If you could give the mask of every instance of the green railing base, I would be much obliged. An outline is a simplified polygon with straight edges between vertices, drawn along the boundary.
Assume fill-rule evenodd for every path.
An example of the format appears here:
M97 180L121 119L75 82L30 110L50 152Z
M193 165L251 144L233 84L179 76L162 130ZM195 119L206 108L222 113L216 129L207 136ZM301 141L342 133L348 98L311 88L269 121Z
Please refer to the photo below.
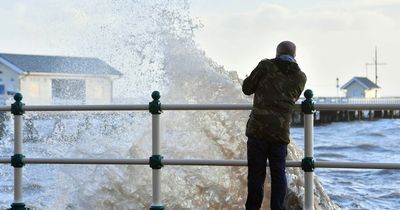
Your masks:
M150 210L164 210L164 206L152 206L151 205Z
M24 203L13 203L12 205L11 203L11 208L7 209L8 210L28 210L31 208L26 208Z

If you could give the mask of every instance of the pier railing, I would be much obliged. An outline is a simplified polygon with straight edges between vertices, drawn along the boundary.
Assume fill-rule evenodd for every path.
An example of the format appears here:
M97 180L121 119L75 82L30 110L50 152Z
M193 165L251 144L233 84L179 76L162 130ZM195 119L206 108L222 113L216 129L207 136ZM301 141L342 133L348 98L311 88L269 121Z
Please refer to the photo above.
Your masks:
M23 166L26 164L102 164L125 165L149 165L152 169L152 203L150 209L157 210L164 209L161 194L161 170L164 165L185 165L208 166L247 166L247 160L219 160L197 159L166 159L161 155L160 140L160 115L162 111L175 110L248 110L252 109L252 104L160 104L160 95L158 91L154 91L152 94L153 101L148 104L138 105L45 105L25 106L21 101L23 96L18 93L14 96L15 102L11 106L0 106L0 111L10 111L14 116L14 155L10 158L0 158L0 163L4 164L9 163L14 167L14 201L11 205L10 210L24 210L28 209L23 201L22 180ZM150 158L136 159L132 158L124 159L113 159L105 158L101 159L87 158L28 158L23 155L22 129L23 123L23 115L25 111L128 111L149 111L152 115L152 154ZM304 117L304 141L305 149L304 153L305 157L301 160L287 161L286 167L300 167L304 170L305 188L304 210L310 210L314 209L313 196L313 172L315 168L342 168L365 169L400 169L400 163L384 163L350 162L315 161L313 157L313 130L314 114L315 110L373 110L377 109L394 110L400 110L400 104L314 104L311 90L306 90L304 95L306 99L300 104L295 105L295 110L302 110Z
M400 104L400 97L389 97L369 98L356 98L338 97L317 97L313 98L316 103L333 104Z

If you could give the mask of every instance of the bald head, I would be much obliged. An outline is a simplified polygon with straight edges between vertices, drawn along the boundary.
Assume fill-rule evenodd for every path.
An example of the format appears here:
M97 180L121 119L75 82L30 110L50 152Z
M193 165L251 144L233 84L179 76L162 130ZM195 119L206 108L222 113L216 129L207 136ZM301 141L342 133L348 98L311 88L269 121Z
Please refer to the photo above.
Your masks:
M296 46L293 42L289 41L282 41L277 47L276 53L276 57L280 56L285 54L290 55L294 57L296 56Z

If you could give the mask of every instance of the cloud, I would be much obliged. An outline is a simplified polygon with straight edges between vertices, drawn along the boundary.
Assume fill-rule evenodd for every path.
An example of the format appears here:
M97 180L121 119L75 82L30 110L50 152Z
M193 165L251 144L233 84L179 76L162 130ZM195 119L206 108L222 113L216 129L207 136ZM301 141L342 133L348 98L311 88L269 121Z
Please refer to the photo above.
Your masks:
M370 7L368 8L374 7L372 8L381 7L385 7L400 6L400 2L397 0L378 0L380 1L374 0L337 0L333 1L329 0L325 0L324 3L328 6L332 8L332 7L341 8L363 8Z
M393 1L383 1L378 8L371 9L372 5L379 6L370 1L364 2L362 6L356 5L357 0L350 4L344 1L338 5L323 5L311 6L299 9L282 5L265 3L258 5L256 9L237 13L208 16L199 16L204 24L204 30L199 32L197 42L206 50L206 54L229 69L238 71L241 76L248 75L260 58L273 57L276 44L283 40L293 40L298 46L298 54L299 60L309 77L309 84L321 87L326 94L337 95L334 86L337 77L344 81L354 76L365 76L365 64L373 55L373 49L376 44L390 54L395 52L395 47L399 42L397 37L400 33L398 24L400 17L390 14L383 8L396 2ZM332 83L333 88L325 87Z
M241 26L241 28L251 28L261 30L267 30L282 29L286 30L306 28L310 30L330 31L341 30L369 30L373 24L376 27L394 27L397 21L378 11L374 11L363 9L347 8L349 9L337 8L322 8L301 10L293 9L274 4L262 4L254 11L249 11L232 16L222 17L222 28L232 28L232 26Z

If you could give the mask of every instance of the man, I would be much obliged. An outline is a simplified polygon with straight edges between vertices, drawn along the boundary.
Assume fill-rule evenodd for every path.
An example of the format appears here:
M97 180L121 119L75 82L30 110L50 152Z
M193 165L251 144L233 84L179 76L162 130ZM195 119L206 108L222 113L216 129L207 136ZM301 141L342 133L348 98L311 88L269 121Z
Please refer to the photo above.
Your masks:
M289 135L289 131L292 113L294 105L300 96L304 88L306 81L306 76L300 69L295 60L296 52L296 48L295 44L289 41L283 41L277 47L275 59L265 59L259 62L259 64L243 82L242 90L244 94L249 95L254 94L253 107L249 119L247 123L246 134L248 138L247 144L248 174L248 195L246 203L246 210L260 209L262 204L263 196L263 188L266 172L267 160L269 161L271 180L271 200L270 204L271 210L285 210L284 203L287 187L287 182L285 173L285 169L287 152L287 146L290 142Z

